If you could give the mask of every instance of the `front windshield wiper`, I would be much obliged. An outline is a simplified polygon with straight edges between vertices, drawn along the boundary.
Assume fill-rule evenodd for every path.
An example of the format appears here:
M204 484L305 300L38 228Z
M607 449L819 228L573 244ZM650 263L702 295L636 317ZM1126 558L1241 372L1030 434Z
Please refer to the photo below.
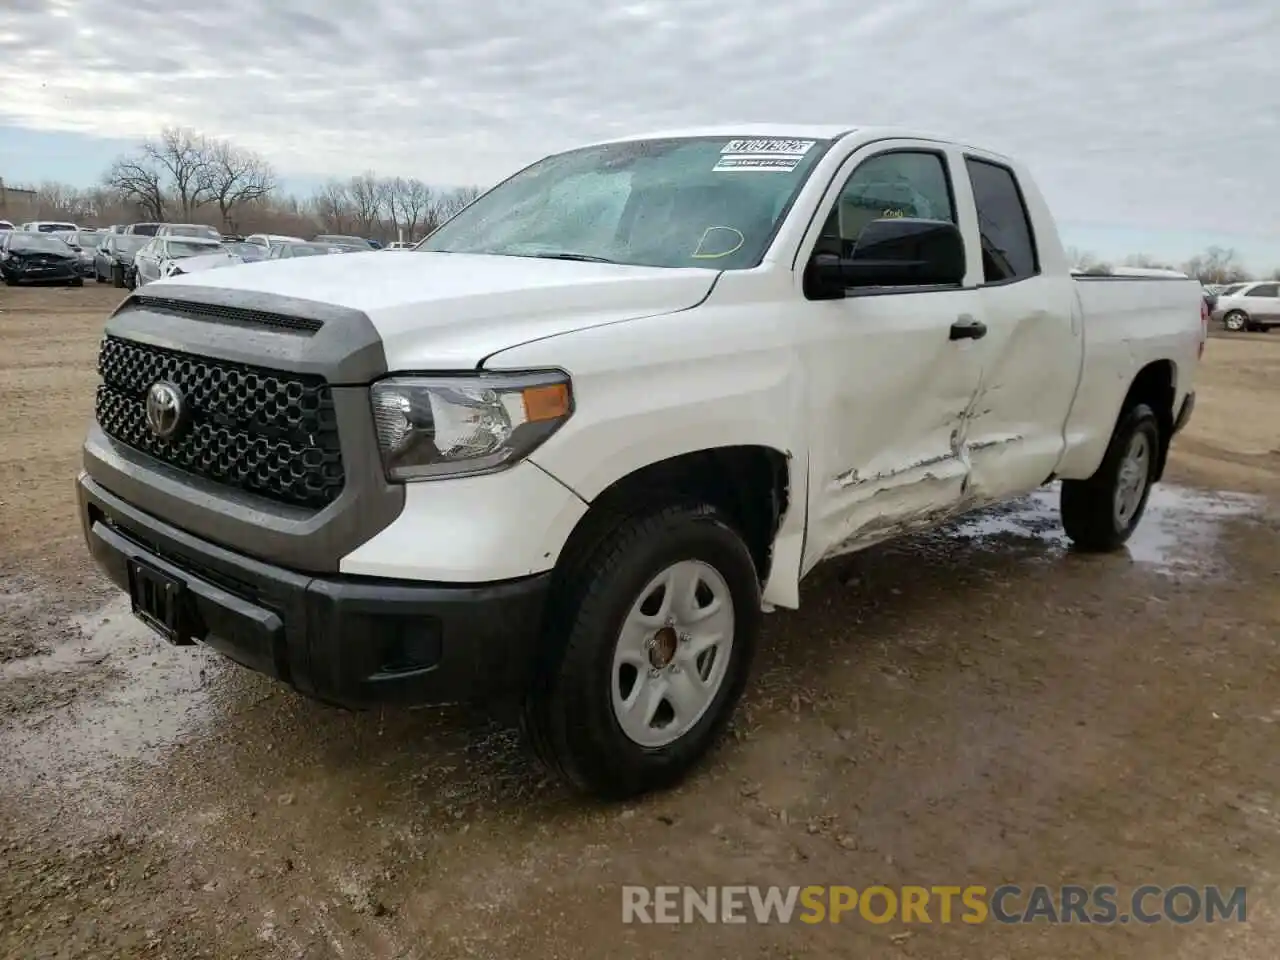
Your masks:
M528 254L534 258L564 260L584 262L615 263L617 262L607 258L580 253L566 252L556 252L550 253Z

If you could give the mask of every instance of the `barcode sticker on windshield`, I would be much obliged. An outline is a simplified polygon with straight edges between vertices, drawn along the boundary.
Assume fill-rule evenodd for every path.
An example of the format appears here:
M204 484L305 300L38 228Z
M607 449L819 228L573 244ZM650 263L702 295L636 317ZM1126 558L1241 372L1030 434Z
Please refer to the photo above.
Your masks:
M794 170L800 162L800 157L741 155L722 156L714 167L712 172L749 171L786 172Z
M733 139L722 147L721 156L712 172L747 171L788 172L795 170L801 159L814 145L816 141L788 139Z
M802 157L814 146L815 141L790 139L760 139L731 139L721 150L721 154L736 154L740 155Z

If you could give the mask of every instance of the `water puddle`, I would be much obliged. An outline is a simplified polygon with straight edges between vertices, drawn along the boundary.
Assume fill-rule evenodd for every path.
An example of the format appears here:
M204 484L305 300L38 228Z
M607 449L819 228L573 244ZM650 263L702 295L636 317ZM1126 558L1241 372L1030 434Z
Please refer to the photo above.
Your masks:
M71 618L72 634L47 653L0 664L0 700L8 704L0 732L0 755L4 756L8 786L25 790L40 787L68 790L91 785L83 794L98 801L109 801L111 778L102 775L122 765L158 761L161 749L178 742L213 713L212 684L228 667L220 657L203 647L171 648L132 617L127 600L113 601L93 616Z
M1241 494L1207 492L1163 484L1153 488L1143 518L1124 549L1132 561L1166 574L1212 576L1224 573L1224 562L1215 549L1223 520L1261 514L1265 506L1265 498ZM1071 544L1062 530L1059 515L1059 484L1054 484L1028 496L971 516L948 529L949 535L973 541L994 543L1015 540L1041 543L1064 553Z

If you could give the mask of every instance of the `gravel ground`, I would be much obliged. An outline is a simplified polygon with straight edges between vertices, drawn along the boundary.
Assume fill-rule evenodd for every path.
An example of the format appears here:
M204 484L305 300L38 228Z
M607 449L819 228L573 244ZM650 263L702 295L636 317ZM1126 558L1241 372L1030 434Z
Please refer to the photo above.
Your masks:
M1280 767L1275 763L1280 706L1280 334L1214 338L1208 348L1196 413L1131 549L1118 556L1080 557L1062 543L1051 490L936 532L829 564L805 584L803 610L769 617L753 682L728 741L684 787L622 808L583 803L544 778L501 724L457 711L343 713L311 703L200 648L170 649L144 631L85 559L71 486L95 382L94 355L103 320L119 291L90 288L0 291L0 931L0 957L493 958L712 957L1267 958L1280 940ZM996 884L1247 885L1248 923L1138 926L905 924L642 926L621 923L622 884Z

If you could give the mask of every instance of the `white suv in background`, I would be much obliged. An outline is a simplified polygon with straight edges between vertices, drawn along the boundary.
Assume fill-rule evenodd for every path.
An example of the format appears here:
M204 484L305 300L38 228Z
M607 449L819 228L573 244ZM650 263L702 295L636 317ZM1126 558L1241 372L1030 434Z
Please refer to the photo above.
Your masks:
M1221 321L1226 329L1232 331L1264 331L1274 326L1280 326L1280 281L1273 280L1244 284L1228 293L1219 296L1214 305L1213 318Z

